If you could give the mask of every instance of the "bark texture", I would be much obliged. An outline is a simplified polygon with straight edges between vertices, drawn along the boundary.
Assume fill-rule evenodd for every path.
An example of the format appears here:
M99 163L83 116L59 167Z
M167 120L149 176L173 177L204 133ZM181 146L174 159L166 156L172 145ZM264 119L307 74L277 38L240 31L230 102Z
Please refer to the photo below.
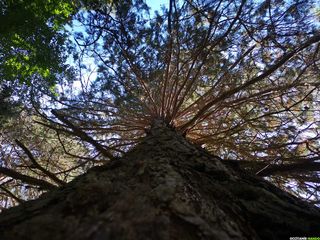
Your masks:
M88 240L119 239L185 239L286 239L290 236L320 236L320 210L282 191L265 181L245 173L235 168L227 167L216 158L210 155L203 150L191 144L173 130L157 122L144 141L124 157L101 167L96 167L59 189L48 192L39 198L3 212L0 216L0 239L5 240L63 240L67 239Z

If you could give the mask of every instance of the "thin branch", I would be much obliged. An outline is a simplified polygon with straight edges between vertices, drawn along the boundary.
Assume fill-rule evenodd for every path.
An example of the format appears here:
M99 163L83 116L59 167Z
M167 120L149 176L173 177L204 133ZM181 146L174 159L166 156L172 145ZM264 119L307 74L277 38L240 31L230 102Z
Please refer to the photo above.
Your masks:
M112 154L106 149L106 147L100 144L91 137L86 133L79 128L77 127L63 116L62 114L54 110L52 110L52 112L58 119L64 123L70 128L72 129L74 134L84 141L85 141L93 145L101 154L110 159L112 159L114 158Z
M46 181L32 177L25 175L8 168L2 167L0 167L0 173L18 180L20 180L25 183L32 185L38 186L42 188L42 189L49 190L55 189L58 187Z
M219 96L208 102L204 107L199 110L195 116L182 126L179 128L183 131L184 131L196 122L200 116L202 116L209 108L215 104L228 98L238 92L262 80L273 73L282 66L292 57L296 54L313 44L320 41L320 34L317 34L306 41L294 50L293 50L288 53L284 55L279 59L272 65L262 73L259 75L241 85L223 93Z
M35 158L31 152L23 143L16 139L15 140L16 144L23 150L31 161L34 167L38 169L42 172L52 180L58 184L60 186L62 186L66 184L65 182L61 180L53 173L49 171L44 168L37 162Z

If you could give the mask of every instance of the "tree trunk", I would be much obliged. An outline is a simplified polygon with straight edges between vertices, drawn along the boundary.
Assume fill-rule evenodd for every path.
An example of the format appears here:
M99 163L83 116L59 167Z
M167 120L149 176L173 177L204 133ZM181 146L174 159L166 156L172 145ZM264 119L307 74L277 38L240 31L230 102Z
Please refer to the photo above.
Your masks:
M180 134L158 122L150 131L146 138L124 157L101 167L95 167L65 186L42 195L39 199L24 203L17 207L4 211L0 216L0 240L57 240L74 239L81 240L124 239L223 239L287 239L291 236L320 236L320 213L318 209L278 189L266 181L247 174L238 169L224 166L220 161L203 150L189 143Z

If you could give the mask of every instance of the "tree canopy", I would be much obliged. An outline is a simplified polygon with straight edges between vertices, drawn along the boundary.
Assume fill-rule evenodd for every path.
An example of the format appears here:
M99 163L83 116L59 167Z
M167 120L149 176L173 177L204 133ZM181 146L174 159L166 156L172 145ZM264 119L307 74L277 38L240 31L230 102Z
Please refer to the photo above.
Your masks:
M13 109L23 102L30 101L31 97L35 102L41 93L54 93L54 85L59 82L59 76L63 73L66 77L68 70L68 66L64 63L67 56L67 50L64 44L67 40L66 35L62 30L63 26L76 10L75 4L69 0L64 2L48 0L49 1L17 1L5 0L0 2L1 13L0 14L0 62L1 66L0 71L0 89L3 96L11 97L15 97L15 100L11 99L1 103L1 108L9 111L2 111L2 122L14 113Z
M62 185L91 167L121 156L141 140L155 120L161 120L184 135L189 141L206 149L226 162L238 165L242 168L264 177L281 187L314 203L319 203L320 137L319 92L320 88L319 53L320 44L319 11L316 1L270 0L264 1L248 0L226 1L187 0L183 1L169 0L167 6L153 13L143 0L125 1L44 1L9 1L0 1L4 6L0 18L10 23L0 27L1 85L10 85L13 91L21 92L25 89L38 89L42 94L25 95L35 103L32 111L22 111L5 126L1 127L1 185L2 207L10 206L27 199L36 197L43 191ZM67 64L73 65L73 73L69 72ZM55 87L54 94L50 94L51 86ZM10 94L0 99L13 98ZM21 84L12 85L13 81Z

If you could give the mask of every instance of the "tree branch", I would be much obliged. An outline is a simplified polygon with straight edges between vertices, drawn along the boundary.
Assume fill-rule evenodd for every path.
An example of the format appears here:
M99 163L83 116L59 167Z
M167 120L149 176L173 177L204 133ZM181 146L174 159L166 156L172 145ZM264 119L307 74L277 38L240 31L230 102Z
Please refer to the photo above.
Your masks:
M73 133L81 139L89 143L95 147L101 154L110 159L112 159L114 158L112 154L102 145L100 144L91 137L86 133L79 128L77 127L63 116L63 115L55 110L52 110L52 112L58 119L64 123L73 130Z
M16 144L23 150L31 161L34 167L38 169L42 172L52 180L58 184L60 186L66 185L65 184L65 182L61 180L53 173L49 171L44 168L38 163L33 155L30 151L23 143L16 139L15 140Z
M315 171L320 171L320 163L318 162L304 162L302 163L287 164L277 165L270 165L266 167L262 170L257 173L256 175L261 176L267 176L274 175L285 172L296 172Z
M25 175L8 168L2 167L0 167L0 173L18 180L20 180L25 183L32 185L38 186L42 188L42 189L49 190L55 189L58 187L46 181L32 177Z
M313 44L320 41L320 34L318 33L303 43L295 49L291 51L284 55L280 58L272 65L262 73L241 85L225 92L216 98L215 98L210 101L202 108L195 114L195 116L186 123L180 128L182 131L186 131L187 128L195 123L198 119L200 117L211 107L215 104L226 99L227 98L244 89L262 80L273 73L282 66L292 57L299 52L303 50Z

